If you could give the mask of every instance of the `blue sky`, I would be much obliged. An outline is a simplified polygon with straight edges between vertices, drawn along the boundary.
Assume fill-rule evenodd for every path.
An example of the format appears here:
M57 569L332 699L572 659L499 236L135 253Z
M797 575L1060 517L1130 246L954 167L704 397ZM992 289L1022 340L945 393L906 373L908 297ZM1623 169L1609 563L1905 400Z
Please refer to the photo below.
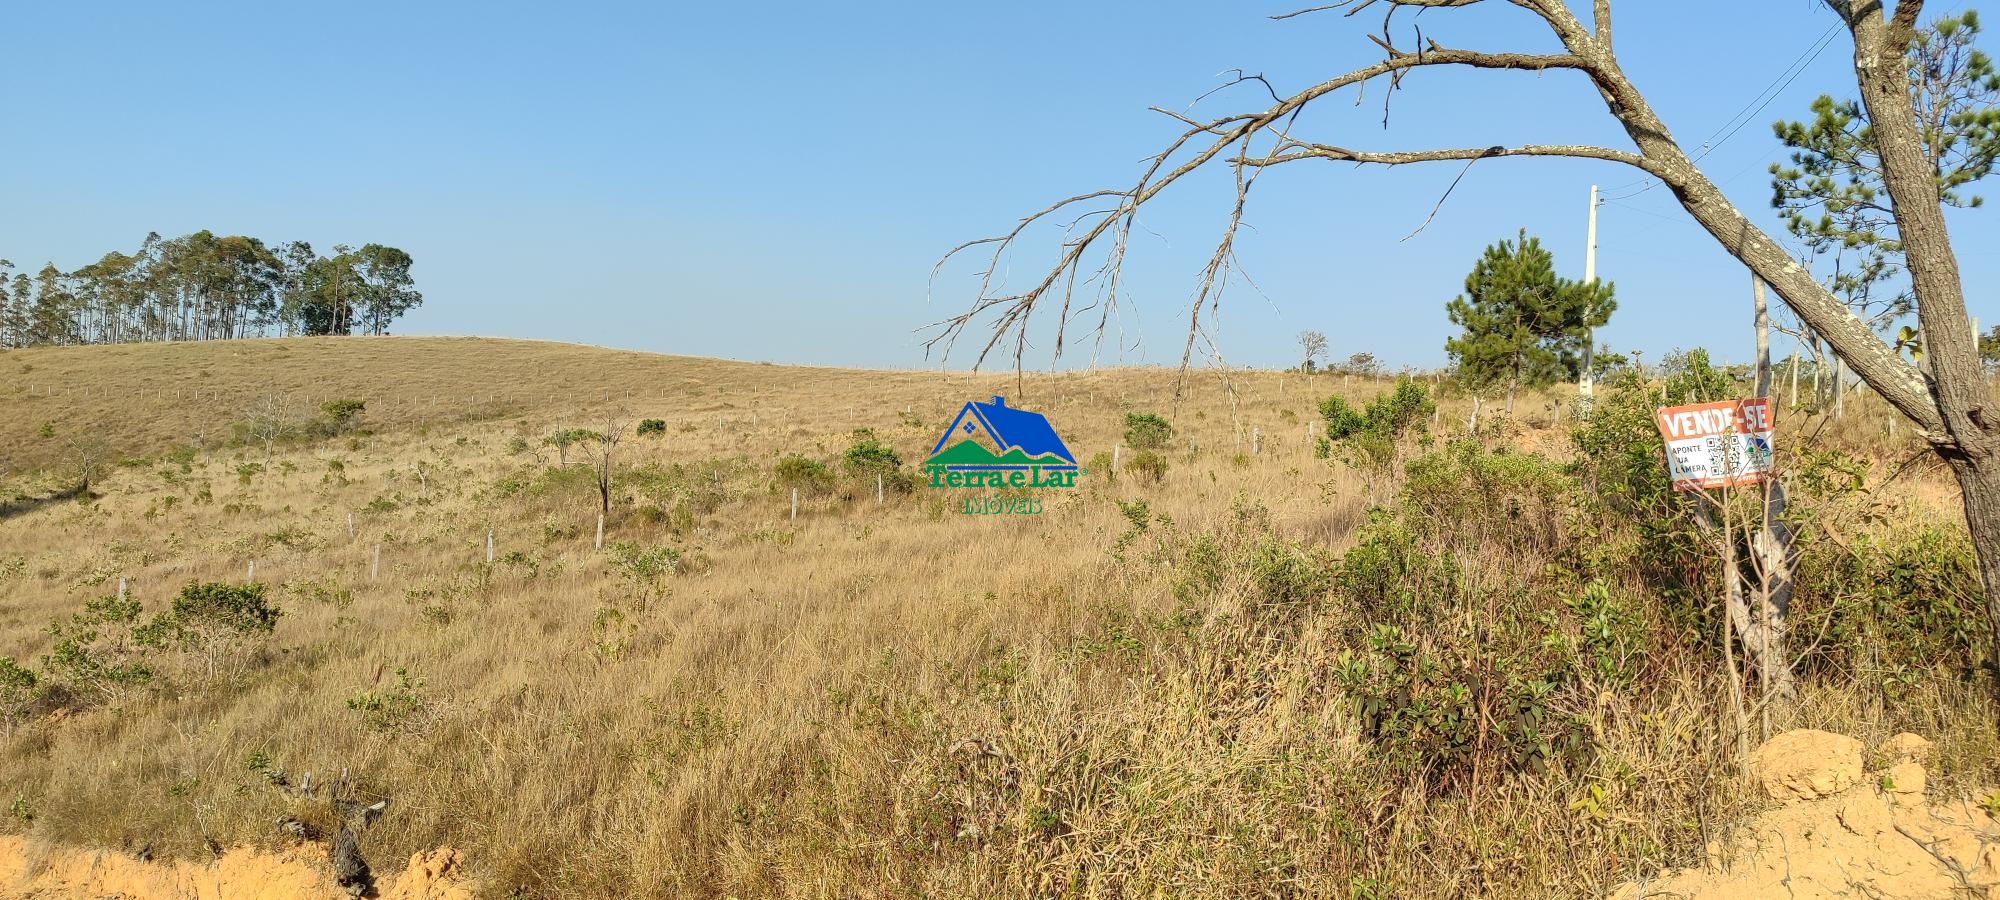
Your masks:
M393 244L412 252L426 303L398 332L539 337L656 351L787 362L894 367L927 366L919 330L970 300L972 267L948 268L928 303L925 279L940 253L1071 193L1127 185L1175 128L1148 105L1184 108L1234 67L1262 73L1285 93L1376 58L1363 33L1381 23L1325 14L1273 23L1286 3L1024 3L866 4L183 3L15 4L0 63L0 258L72 268L156 231L171 235L202 228L279 240ZM1385 170L1306 162L1271 171L1254 194L1238 252L1251 279L1226 295L1216 342L1232 365L1292 365L1297 330L1324 330L1338 356L1365 349L1396 365L1439 365L1450 326L1443 310L1482 247L1526 227L1555 251L1560 270L1580 276L1589 184L1614 189L1601 217L1599 275L1617 283L1621 310L1601 336L1618 349L1710 346L1729 359L1748 356L1748 275L1659 190L1617 165L1561 160L1494 160L1474 167L1427 230L1404 242L1459 170L1455 164ZM1729 123L1834 23L1818 0L1625 0L1615 6L1619 57L1686 147L1698 146ZM1359 107L1345 94L1305 118L1301 133L1344 146L1390 149L1525 142L1626 143L1580 75L1421 71L1408 78L1383 131L1378 84ZM1145 214L1130 260L1128 313L1100 362L1176 363L1196 278L1223 224L1232 188L1220 172L1185 182ZM1853 94L1844 32L1771 103L1702 162L1753 220L1776 229L1764 167L1781 157L1769 121L1802 116L1817 93ZM1527 14L1497 0L1486 8L1425 14L1424 33L1448 46L1549 50L1553 42ZM1954 235L1975 316L2000 325L1995 211L1955 213ZM1254 108L1257 95L1243 88L1205 100L1196 113ZM1046 260L1047 242L1026 247L1008 267L1018 281ZM1047 333L1039 330L1029 366L1051 365Z

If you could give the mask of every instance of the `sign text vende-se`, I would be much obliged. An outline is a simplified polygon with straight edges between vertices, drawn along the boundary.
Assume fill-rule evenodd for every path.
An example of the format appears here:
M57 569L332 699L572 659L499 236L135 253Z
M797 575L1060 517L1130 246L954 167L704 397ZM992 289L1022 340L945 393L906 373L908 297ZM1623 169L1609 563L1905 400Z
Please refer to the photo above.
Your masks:
M1685 491L1755 483L1769 476L1772 466L1772 419L1770 402L1766 397L1660 408L1656 412L1656 421L1666 445L1669 470L1675 489Z

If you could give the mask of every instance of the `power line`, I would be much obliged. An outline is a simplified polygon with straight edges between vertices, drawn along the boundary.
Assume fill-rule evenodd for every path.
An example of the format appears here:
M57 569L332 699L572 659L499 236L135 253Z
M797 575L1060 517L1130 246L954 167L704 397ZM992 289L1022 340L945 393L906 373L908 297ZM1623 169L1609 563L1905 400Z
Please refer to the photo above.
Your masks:
M1700 146L1700 150L1693 160L1698 162L1728 141L1780 96L1808 69L1832 42L1841 26L1837 23L1832 25L1761 91L1721 125ZM1607 198L1607 202L1635 197L1656 187L1661 183L1655 179L1644 178L1610 189L1616 191L1643 184L1639 190Z

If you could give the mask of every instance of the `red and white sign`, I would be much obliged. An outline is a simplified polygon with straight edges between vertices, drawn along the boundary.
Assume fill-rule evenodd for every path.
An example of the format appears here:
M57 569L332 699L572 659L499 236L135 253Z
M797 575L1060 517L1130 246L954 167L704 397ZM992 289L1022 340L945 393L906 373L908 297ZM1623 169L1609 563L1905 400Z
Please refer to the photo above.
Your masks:
M1656 422L1666 445L1669 470L1676 490L1688 491L1756 483L1768 477L1772 469L1773 423L1770 401L1764 397L1662 408L1656 411Z

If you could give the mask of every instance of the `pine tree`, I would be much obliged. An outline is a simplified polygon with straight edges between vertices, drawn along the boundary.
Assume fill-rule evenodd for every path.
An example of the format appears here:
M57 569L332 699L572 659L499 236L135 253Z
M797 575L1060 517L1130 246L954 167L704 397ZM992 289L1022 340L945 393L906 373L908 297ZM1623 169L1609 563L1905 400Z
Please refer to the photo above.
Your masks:
M1466 280L1465 292L1446 306L1452 322L1463 328L1463 334L1447 341L1445 348L1457 366L1460 378L1477 390L1505 384L1508 412L1511 416L1517 390L1577 378L1591 329L1605 325L1615 308L1612 284L1599 281L1595 286L1556 277L1552 255L1522 229L1517 241L1502 241L1488 247Z

